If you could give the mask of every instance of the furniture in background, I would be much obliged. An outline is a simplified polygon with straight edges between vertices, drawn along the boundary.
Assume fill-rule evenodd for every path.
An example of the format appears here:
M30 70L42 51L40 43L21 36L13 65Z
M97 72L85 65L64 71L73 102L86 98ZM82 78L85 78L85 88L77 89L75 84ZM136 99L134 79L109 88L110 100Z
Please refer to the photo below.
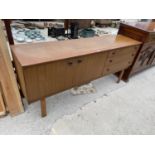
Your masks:
M140 48L138 52L135 60L131 66L131 67L126 70L125 71L123 78L123 79L127 81L129 78L129 77L138 72L151 67L151 66L155 65L155 22L150 22L139 22L121 23L120 26L119 31L118 33L134 39L138 41L142 42L141 48Z
M76 23L74 22L78 23L79 27L79 29L88 28L91 26L91 19L69 19L68 25L69 24L70 26L70 23Z
M7 43L2 26L2 22L0 19L0 76L1 90L2 90L5 103L5 104L11 115L12 116L16 115L23 112L24 111L23 106L21 101L21 97L19 91L16 79L14 72L14 69L12 65L11 58L9 54L9 49Z
M18 77L22 91L29 103L37 100L41 100L41 104L42 116L46 116L46 106L45 97L52 95L70 88L78 86L84 84L108 74L115 73L120 71L119 77L117 83L121 80L125 69L129 67L132 63L141 43L137 41L122 35L108 35L101 37L96 37L83 39L69 40L57 42L49 42L30 44L12 45L11 48L15 64Z
M96 19L95 21L98 26L111 26L112 25L112 21L114 20L110 19Z

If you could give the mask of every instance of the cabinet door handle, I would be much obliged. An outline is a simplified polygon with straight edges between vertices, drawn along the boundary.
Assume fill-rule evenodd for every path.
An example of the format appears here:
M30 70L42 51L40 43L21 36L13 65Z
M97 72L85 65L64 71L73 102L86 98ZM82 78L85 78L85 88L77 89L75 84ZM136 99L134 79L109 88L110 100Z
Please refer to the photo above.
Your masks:
M83 61L81 60L77 60L78 63L81 63Z
M112 55L115 55L115 52L112 52Z
M110 69L108 68L105 70L110 71Z
M68 62L69 67L70 66L73 65L73 62Z
M136 46L133 48L136 50L139 48Z

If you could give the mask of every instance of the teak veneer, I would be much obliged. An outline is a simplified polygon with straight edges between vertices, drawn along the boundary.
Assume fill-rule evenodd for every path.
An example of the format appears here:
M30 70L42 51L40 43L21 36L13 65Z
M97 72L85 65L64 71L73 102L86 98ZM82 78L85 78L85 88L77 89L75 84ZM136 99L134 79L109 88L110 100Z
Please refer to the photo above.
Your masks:
M132 63L141 43L141 42L132 39L121 35L114 36L112 35L108 35L103 37L96 37L83 39L71 40L56 42L49 42L20 45L15 45L11 46L12 51L15 64L21 88L24 95L29 102L32 102L37 100L41 100L42 116L46 115L45 97L73 87L78 86L84 84L108 74L113 73L120 72L118 82L120 81L123 75L124 70L129 67Z

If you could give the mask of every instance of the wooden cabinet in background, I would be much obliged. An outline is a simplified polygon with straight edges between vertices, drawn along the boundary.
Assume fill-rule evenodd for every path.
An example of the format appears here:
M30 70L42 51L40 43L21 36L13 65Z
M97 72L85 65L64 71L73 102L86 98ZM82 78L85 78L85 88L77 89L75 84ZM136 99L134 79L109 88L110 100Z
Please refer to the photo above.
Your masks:
M117 72L122 71L127 68L131 65L141 43L130 38L121 35L115 36L109 35L111 36L98 37L83 39L72 40L57 42L52 42L29 44L21 45L17 45L11 46L12 51L15 64L21 88L24 95L29 102L32 102L37 100L41 100L42 106L42 113L44 110L44 114L41 115L45 117L45 97L73 87L75 87L84 84L108 74ZM120 77L121 80L122 73Z
M118 33L134 39L138 41L141 41L142 43L141 47L138 52L134 62L131 67L126 70L123 77L124 80L128 80L129 78L129 77L138 72L148 68L154 65L155 63L155 22L133 22L131 23L121 23L120 28Z

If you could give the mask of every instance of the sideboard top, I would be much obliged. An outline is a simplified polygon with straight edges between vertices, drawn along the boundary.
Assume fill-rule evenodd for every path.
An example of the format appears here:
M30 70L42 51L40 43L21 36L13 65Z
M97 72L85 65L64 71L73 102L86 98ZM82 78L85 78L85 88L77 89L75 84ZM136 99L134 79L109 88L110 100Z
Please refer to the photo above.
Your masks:
M81 56L99 52L126 47L141 44L141 42L132 39L124 36L122 35L116 35L118 36L112 35L107 35L102 37L85 38L73 40L60 41L56 42L49 42L37 43L27 44L13 45L12 44L11 49L13 53L18 60L22 67L27 66L35 65L43 63L55 61L69 58Z
M146 32L150 32L155 33L155 22L129 22L125 23L122 23L120 24L128 26L142 30Z

